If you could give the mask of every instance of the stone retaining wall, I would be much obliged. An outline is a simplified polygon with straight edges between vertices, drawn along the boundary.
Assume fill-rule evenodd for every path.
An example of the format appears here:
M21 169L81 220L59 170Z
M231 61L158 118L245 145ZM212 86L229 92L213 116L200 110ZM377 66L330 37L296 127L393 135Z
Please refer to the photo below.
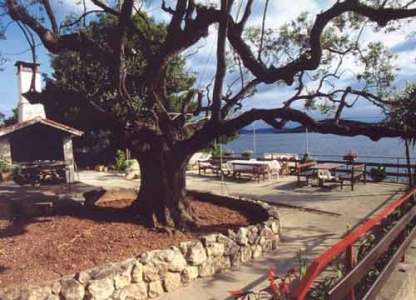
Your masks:
M92 299L96 300L113 299L127 300L155 298L166 292L171 292L198 278L207 277L247 262L260 256L265 252L277 248L279 242L281 226L277 209L263 202L247 199L239 199L261 206L269 216L268 220L259 224L241 228L236 232L229 230L228 234L213 234L204 236L188 242L183 242L168 249L149 251L138 256L119 263L115 263L102 266L86 271L35 287L19 288L7 288L0 291L0 300L28 299L35 300L73 300ZM209 194L209 198L214 198L218 201L228 198ZM207 195L195 192L190 193L198 196Z

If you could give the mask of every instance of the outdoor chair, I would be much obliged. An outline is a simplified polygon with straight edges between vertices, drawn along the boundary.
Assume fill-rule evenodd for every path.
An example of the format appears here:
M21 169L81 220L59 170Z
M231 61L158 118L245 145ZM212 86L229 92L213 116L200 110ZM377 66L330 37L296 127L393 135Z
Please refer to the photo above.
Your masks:
M234 170L233 166L230 162L226 162L221 164L221 172L223 176L227 177L233 174Z
M194 170L198 168L199 166L199 161L205 162L210 160L212 156L210 153L204 152L196 152L191 158L189 162L189 168L192 170Z
M316 173L314 169L308 169L317 163L313 161L310 162L301 163L297 163L296 168L297 182L298 186L300 186L301 180L301 178L305 178L306 180L306 185L308 185L309 181L310 178L314 178L316 177Z
M331 170L318 170L317 172L317 176L321 183L322 183L321 186L323 186L323 183L326 181L333 181L337 180L337 177L333 176L330 171Z
M281 165L280 174L283 175L288 175L290 174L289 163L288 158L285 157L281 159Z
M349 181L351 186L351 190L353 191L355 182L360 180L362 179L364 184L366 184L366 172L367 174L366 168L366 164L361 164L357 165L352 165L350 171L340 177L341 183L341 189L343 189L344 183L344 181Z
M212 160L206 160L200 161L199 159L198 164L198 174L201 175L202 171L205 175L207 170L211 170L214 173L218 174L219 168L219 166L214 164Z
M268 176L271 180L274 177L276 177L276 179L279 179L279 174L281 166L277 160L274 160L270 162L269 167L269 174Z

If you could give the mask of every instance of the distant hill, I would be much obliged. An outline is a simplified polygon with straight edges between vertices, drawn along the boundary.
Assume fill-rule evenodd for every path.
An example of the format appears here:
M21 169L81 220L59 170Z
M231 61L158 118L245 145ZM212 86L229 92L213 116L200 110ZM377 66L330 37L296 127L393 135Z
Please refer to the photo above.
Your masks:
M286 128L279 130L272 127L260 128L256 129L256 133L269 134L291 133L302 133L306 131L306 130L305 126L299 126L291 128ZM343 125L361 125L376 124L374 123L369 123L357 121L340 119L339 123ZM243 134L253 134L253 129L243 129L238 133ZM324 119L326 120L321 120L324 121L330 121L330 119ZM309 131L312 132L314 131Z

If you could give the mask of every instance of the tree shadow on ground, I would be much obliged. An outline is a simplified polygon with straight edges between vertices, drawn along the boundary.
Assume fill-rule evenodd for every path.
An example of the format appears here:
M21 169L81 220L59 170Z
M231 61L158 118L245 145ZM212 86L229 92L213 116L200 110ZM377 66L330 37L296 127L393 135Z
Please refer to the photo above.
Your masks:
M0 274L3 273L9 269L10 268L5 267L1 265L0 266Z
M8 225L4 228L0 228L0 239L5 238L9 238L11 237L25 234L27 232L26 228L29 224L40 223L45 223L52 222L49 220L39 220L35 218L16 218L12 220L11 220Z
M230 300L235 298L228 296L222 296L230 293L227 291L240 290L246 291L251 290L257 292L261 289L267 287L269 283L267 279L268 272L272 267L278 276L284 276L289 269L294 268L298 269L299 264L295 258L296 248L282 248L269 252L266 256L259 259L248 262L241 266L233 267L232 272L219 273L208 279L203 280L199 285L206 291L213 291L223 288L223 293L215 293L211 299ZM243 287L241 284L242 278L244 278L245 284ZM295 282L296 285L299 282Z
M223 176L222 178L214 173L204 174L199 175L194 173L188 172L186 177L193 178L203 181L210 182L216 181L219 182L223 181L228 183L239 184L254 183L257 181L253 180L253 179L251 175L247 175L242 177L236 178L232 176Z

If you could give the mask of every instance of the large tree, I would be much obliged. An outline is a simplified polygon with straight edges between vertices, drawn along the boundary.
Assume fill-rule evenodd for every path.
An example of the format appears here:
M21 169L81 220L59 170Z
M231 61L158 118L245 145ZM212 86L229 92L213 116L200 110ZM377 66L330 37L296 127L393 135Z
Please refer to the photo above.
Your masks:
M114 129L114 122L109 122L105 114L110 113L114 118L123 120L126 113L125 108L120 103L117 89L118 85L118 78L111 63L107 60L101 60L89 53L80 53L72 51L66 51L51 55L51 66L54 71L50 76L46 76L46 83L42 95L42 102L45 107L48 118L75 127L84 131L84 135L75 141L74 147L77 161L80 165L87 166L101 162L111 162L114 158L117 148L124 147L119 128ZM127 69L126 84L130 93L134 99L135 110L140 111L147 96L143 84L143 77L145 62L136 49L141 49L141 42L135 35L131 35L126 42L125 56ZM169 63L164 85L168 99L171 114L180 113L180 106L184 99L184 93L194 85L195 78L187 72L184 58L178 57ZM113 16L104 15L91 22L83 29L92 39L105 43L108 33L117 29L117 19ZM162 24L157 24L143 13L136 16L134 21L137 27L145 31L153 42L159 44L166 38L166 26ZM96 109L106 113L97 117ZM91 115L96 115L92 119Z
M73 52L92 55L98 59L109 63L117 77L117 102L121 110L116 114L94 101L95 114L105 118L140 162L142 178L139 196L132 209L140 216L157 225L184 228L187 222L193 222L193 214L186 198L186 165L193 153L206 146L216 137L233 132L257 120L263 120L276 127L280 127L288 121L298 122L318 132L352 136L365 135L376 141L384 136L401 136L403 132L378 125L346 125L340 121L342 111L355 103L358 98L366 99L377 105L384 105L386 101L382 92L375 91L392 81L388 72L383 72L387 77L374 78L374 69L380 66L377 55L385 54L380 46L375 44L369 47L370 56L363 54L359 46L359 33L353 42L350 38L350 30L360 31L363 25L371 24L377 27L385 27L395 21L413 18L416 14L414 1L345 0L338 1L312 18L301 18L281 31L269 34L262 25L257 34L251 35L246 27L252 12L253 0L242 1L222 0L215 6L192 0L176 0L174 6L168 7L163 0L160 10L170 15L166 34L162 40L153 40L145 27L138 26L135 20L141 16L142 4L132 0L117 1L118 5L113 7L100 0L90 0L97 7L70 21L65 30L60 30L54 9L49 0L28 1L4 0L9 16L29 31L35 33L51 53ZM169 99L172 95L166 87L169 64L211 34L216 34L216 70L211 89L205 93L201 90L191 89L186 92L179 115L172 115ZM277 83L283 85L296 85L296 92L291 98L275 108L265 109L253 109L235 114L235 110L242 107L242 102L259 84L270 85ZM331 69L328 61L338 57L340 65L348 53L355 53L365 68L358 78L369 82L359 89L347 86L340 89L326 87L327 83L340 77L339 68ZM134 89L128 85L129 67L127 44L130 36L140 41L141 48L136 50L143 64L142 89L142 105L138 105ZM110 15L116 19L117 26L106 32L104 40L96 41L81 24L98 10L99 14ZM308 107L320 106L325 111L335 113L330 121L317 121L304 112L294 108L297 101L304 101ZM230 83L226 77L227 66L235 66L240 74L238 85ZM312 80L319 75L319 84L312 90L305 88L305 83ZM186 121L189 113L206 116L192 123ZM44 22L38 18L39 10L24 5L25 3L41 7L44 13ZM197 104L194 109L190 109L189 103L194 100ZM217 24L217 30L209 30L212 24ZM36 94L33 90L31 97L36 102ZM227 41L231 51L227 54ZM296 29L300 21L303 27Z

